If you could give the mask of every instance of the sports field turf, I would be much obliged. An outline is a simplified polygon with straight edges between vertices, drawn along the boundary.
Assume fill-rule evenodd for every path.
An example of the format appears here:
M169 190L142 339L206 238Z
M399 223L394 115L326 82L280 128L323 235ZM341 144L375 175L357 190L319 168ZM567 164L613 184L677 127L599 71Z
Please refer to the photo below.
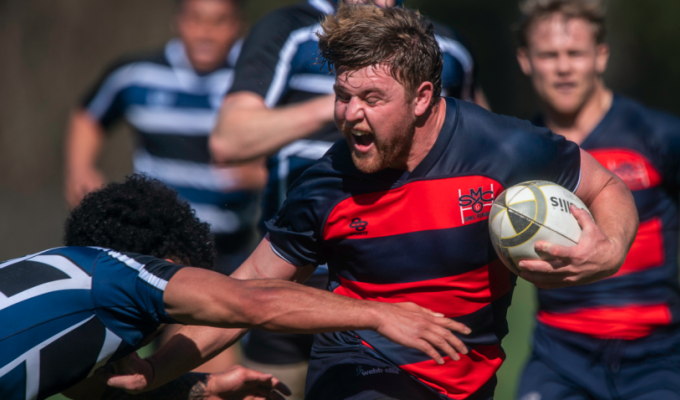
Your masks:
M518 285L515 291L512 304L508 312L508 319L510 326L510 333L503 341L503 346L507 354L507 358L498 375L499 384L496 390L495 400L515 400L515 393L518 377L526 357L530 349L530 334L533 327L535 307L535 295L533 285L518 278ZM50 398L49 400L66 400L64 396L58 395ZM144 357L146 352L143 348L140 352Z

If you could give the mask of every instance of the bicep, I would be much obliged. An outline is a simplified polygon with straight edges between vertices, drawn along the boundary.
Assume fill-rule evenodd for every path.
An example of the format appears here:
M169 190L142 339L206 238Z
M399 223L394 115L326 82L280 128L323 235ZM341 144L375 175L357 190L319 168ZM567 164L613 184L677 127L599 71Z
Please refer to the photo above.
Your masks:
M317 267L310 264L302 267L297 267L275 253L268 236L263 239L255 250L251 255L230 277L237 279L279 279L292 281L301 283L307 280Z
M613 181L617 179L610 171L605 168L587 152L581 149L581 171L580 182L575 194L583 201L585 205L589 207L600 192Z

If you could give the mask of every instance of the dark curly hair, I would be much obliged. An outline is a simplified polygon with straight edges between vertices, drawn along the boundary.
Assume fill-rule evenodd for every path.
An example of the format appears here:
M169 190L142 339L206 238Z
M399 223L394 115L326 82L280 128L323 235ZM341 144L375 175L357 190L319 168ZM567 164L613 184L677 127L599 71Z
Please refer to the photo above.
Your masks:
M176 192L157 180L143 175L134 174L127 177L123 183L112 183L87 195L82 201L70 214L65 223L64 245L69 246L93 246L109 248L116 251L137 253L175 261L182 264L209 269L213 269L215 257L214 243L207 223L199 221L187 202L179 199Z

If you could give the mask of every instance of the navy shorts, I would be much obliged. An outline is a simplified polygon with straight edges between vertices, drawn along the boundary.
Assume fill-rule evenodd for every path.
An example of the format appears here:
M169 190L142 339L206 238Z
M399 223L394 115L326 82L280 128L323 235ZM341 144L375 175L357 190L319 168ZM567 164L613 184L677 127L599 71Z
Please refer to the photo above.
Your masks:
M534 353L525 368L520 383L517 400L680 400L680 352L666 355L628 361L614 358L593 360L593 354L587 354L569 350L565 347L554 347L555 352L547 359Z
M414 377L383 358L375 351L363 345L359 341L355 347L351 345L332 347L321 347L315 344L307 376L306 400L450 400L450 398L437 392L419 381ZM492 400L496 381L495 376L476 393L465 400Z

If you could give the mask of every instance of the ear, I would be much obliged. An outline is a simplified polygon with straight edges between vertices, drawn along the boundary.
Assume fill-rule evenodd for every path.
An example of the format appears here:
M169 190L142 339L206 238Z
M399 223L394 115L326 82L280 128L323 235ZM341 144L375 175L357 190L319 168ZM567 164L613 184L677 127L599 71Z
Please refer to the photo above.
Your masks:
M596 58L596 70L599 75L603 75L606 70L610 53L609 45L605 44L598 44L596 51L597 51Z
M528 48L524 47L519 47L517 50L517 60L523 73L527 76L531 76L533 74L533 70L528 54Z
M425 114L429 108L431 100L433 96L433 84L428 81L421 83L415 93L414 99L415 107L414 112L416 117L419 117Z

